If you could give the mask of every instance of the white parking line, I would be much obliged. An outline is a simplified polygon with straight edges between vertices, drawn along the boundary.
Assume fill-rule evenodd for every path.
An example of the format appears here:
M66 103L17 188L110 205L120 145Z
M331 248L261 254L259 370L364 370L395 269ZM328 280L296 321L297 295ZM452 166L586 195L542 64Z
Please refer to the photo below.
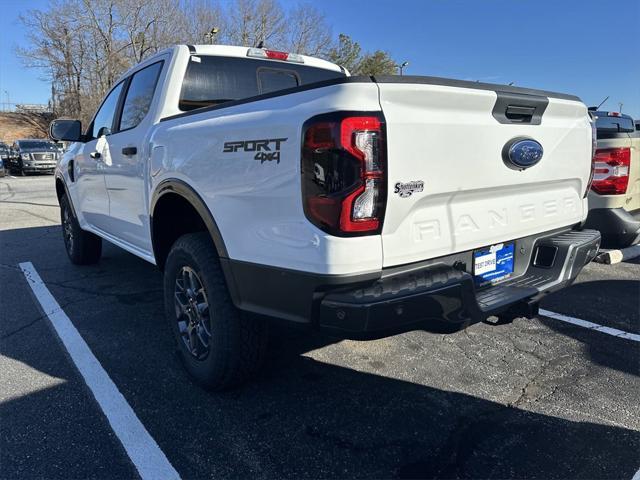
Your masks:
M142 479L180 479L179 475L141 422L74 326L41 279L31 262L18 264L41 307L96 400Z
M633 477L632 480L640 480L640 470L638 470Z
M580 319L546 310L540 309L538 314L551 318L586 328L617 337L638 342L640 342L640 335L610 327L608 327Z

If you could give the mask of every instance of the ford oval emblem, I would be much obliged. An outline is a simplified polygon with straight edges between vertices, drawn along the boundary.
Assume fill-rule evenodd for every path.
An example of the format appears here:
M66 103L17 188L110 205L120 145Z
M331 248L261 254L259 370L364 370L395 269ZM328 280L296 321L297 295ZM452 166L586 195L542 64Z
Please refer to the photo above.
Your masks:
M543 153L543 146L538 142L529 138L516 138L507 143L503 151L503 157L508 167L522 170L534 166L542 159Z

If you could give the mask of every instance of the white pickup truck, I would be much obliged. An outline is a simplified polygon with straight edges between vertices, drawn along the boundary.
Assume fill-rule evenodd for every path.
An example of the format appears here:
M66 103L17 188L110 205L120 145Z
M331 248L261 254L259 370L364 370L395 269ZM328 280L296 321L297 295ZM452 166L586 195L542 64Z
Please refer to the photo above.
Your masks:
M203 386L218 390L239 384L257 370L264 356L269 318L276 318L350 338L387 335L414 327L459 329L490 317L535 316L540 297L570 284L599 249L600 233L580 228L586 218L594 140L587 108L576 97L551 92L430 77L391 76L351 77L340 66L309 57L255 48L181 45L159 53L131 69L115 84L84 133L78 120L56 120L49 129L53 139L74 142L57 166L56 181L66 248L72 263L87 264L100 260L102 238L158 266L164 273L166 313L188 372Z

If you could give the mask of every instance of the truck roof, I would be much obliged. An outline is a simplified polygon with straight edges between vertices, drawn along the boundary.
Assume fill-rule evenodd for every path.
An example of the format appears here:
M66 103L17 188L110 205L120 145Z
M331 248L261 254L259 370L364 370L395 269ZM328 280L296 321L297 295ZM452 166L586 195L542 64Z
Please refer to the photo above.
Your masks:
M168 54L176 55L182 49L189 51L192 55L233 57L242 58L256 58L248 56L249 51L252 47L224 45L195 45L179 44L160 51L140 63L135 65L122 74L118 80L119 81L127 76L133 71L138 69L143 64L153 63L157 57ZM310 56L296 54L304 60L304 65L338 72L342 72L347 75L350 75L344 68L331 62ZM269 58L265 58L262 60L288 64L290 62ZM295 52L286 52L290 54Z

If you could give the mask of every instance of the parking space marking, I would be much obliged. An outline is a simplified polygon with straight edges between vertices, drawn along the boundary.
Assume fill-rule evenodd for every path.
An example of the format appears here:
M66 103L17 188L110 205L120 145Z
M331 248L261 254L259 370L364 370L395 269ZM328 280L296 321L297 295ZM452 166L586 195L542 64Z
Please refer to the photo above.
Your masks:
M633 477L632 480L640 480L640 470L638 470Z
M640 342L640 335L610 327L605 326L584 320L569 316L542 309L540 309L539 314L547 317L569 323L589 329L611 335L617 337L638 342Z
M30 287L44 312L107 419L111 427L143 480L150 479L179 479L179 475L134 412L68 317L59 305L44 283L31 262L24 262L19 265Z

